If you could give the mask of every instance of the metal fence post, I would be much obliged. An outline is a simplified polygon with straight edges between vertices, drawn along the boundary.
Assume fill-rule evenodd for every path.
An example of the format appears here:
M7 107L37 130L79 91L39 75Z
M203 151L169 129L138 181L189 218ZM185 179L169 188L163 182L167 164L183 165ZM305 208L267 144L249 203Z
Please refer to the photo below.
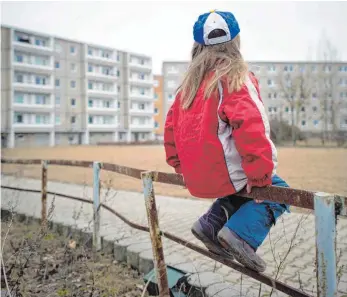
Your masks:
M41 164L42 173L41 182L41 227L44 229L46 229L47 225L47 161L42 161Z
M166 267L164 256L160 230L159 228L158 217L155 199L155 195L153 185L153 172L144 172L140 175L143 182L144 195L147 214L148 222L150 233L152 245L152 249L154 258L154 264L157 280L158 281L159 295L161 297L170 297Z
M93 220L94 225L93 232L93 248L98 252L101 248L100 225L100 162L93 162L93 211L94 209Z
M337 280L336 257L336 235L335 212L335 201L334 196L326 193L315 193L314 200L315 222L316 244L317 281L317 293L318 297L332 297L337 296Z

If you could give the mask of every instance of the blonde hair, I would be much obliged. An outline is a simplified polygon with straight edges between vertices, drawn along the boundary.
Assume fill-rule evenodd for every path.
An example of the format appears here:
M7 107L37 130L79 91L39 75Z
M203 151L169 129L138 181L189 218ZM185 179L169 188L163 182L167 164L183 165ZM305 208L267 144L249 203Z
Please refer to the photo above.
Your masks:
M241 54L240 49L240 38L238 34L232 41L221 44L206 46L199 44L195 42L192 49L192 60L184 77L182 84L177 90L180 94L181 105L183 109L188 109L193 102L202 81L208 76L210 76L208 81L206 83L206 87L204 93L204 99L208 98L218 89L218 79L227 83L229 93L240 90L243 84L248 71L248 67Z

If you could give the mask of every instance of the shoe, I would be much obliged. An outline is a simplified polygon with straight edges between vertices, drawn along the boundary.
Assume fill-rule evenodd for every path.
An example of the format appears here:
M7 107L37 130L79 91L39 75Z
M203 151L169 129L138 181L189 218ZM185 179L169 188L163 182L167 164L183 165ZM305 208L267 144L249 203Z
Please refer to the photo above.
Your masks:
M266 269L266 263L257 255L255 251L247 242L242 239L234 232L227 227L225 225L219 232L217 237L219 241L223 248L227 250L234 255L235 259L239 262L245 266L254 270L258 272L264 272Z
M218 233L225 224L229 218L226 209L222 207L218 198L212 205L209 210L194 223L191 229L191 231L195 237L204 243L208 250L216 254L221 256L226 257L233 259L232 253L230 253L221 246L218 240L217 235Z

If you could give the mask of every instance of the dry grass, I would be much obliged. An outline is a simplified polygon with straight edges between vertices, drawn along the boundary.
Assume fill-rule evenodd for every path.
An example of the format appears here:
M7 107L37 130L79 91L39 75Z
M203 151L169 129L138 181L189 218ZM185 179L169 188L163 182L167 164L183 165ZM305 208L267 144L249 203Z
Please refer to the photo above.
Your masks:
M347 150L334 148L317 149L313 148L279 148L279 163L278 174L283 178L294 188L323 191L347 195ZM37 158L48 159L93 160L97 161L114 163L137 168L174 172L165 162L165 153L162 146L135 146L131 147L123 146L71 146L63 147L31 149L6 149L2 151L3 157L12 158ZM92 169L50 166L48 173L49 180L57 180L72 183L84 183L91 184L92 178ZM138 180L112 173L102 172L102 179L110 181L114 188L128 190L141 191L142 183ZM31 177L40 178L40 171L38 166L21 166L5 165L1 168L3 173L16 172L20 171L21 175ZM190 197L188 191L176 186L158 184L155 188L158 194L173 196Z

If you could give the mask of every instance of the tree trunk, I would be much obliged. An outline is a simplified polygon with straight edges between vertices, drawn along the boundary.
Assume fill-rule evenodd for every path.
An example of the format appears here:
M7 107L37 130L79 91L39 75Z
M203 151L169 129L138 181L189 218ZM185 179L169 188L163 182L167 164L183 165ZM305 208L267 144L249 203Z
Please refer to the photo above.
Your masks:
M292 142L293 146L296 146L296 131L295 126L294 115L294 111L292 111L291 116L292 117L291 126Z

